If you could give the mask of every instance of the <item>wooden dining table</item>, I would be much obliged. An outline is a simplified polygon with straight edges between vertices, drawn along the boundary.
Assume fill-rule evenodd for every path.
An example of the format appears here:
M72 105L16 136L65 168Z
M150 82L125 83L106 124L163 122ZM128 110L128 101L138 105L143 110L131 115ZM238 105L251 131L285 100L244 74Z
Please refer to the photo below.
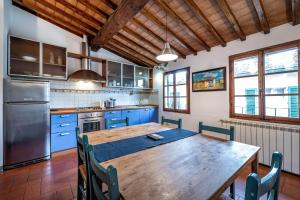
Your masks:
M212 199L218 199L221 194L230 186L244 168L251 163L253 173L257 171L258 155L259 147L254 146L232 141L223 140L205 136L201 133L196 135L165 144L113 159L100 163L104 167L112 165L117 169L120 191L123 196L128 200L190 200L197 199L201 200ZM134 137L173 129L173 127L156 123L145 124L87 133L90 144L95 145Z

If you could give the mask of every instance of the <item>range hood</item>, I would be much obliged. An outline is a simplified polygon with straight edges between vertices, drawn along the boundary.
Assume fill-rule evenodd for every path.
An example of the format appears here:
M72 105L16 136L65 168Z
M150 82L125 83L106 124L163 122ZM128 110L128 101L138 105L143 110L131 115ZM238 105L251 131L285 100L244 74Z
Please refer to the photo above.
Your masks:
M83 81L90 81L104 83L106 82L106 79L102 76L95 72L96 71L91 70L91 69L90 48L88 46L86 40L87 40L85 35L83 38L83 42L81 44L82 54L83 56L81 60L81 69L77 71L74 72L68 76L68 80Z

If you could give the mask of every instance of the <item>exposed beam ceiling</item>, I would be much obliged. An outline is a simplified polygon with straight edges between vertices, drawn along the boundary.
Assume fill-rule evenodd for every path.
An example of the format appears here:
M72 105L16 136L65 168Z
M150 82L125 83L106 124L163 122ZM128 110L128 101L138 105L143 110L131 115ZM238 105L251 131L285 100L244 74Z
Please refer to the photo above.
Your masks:
M292 22L292 25L298 25L300 22L300 0L286 0L287 13L288 21Z
M132 0L123 0L122 2L115 11L109 18L102 28L97 34L95 38L94 38L92 42L92 46L93 50L96 50L100 48L98 47L103 47L109 40L123 28L138 12L140 12L149 0L138 0L140 1Z
M152 65L148 63L147 63L143 61L140 61L139 58L136 58L131 55L128 53L117 47L113 45L110 45L106 44L104 48L113 53L130 61L139 65L143 66L147 66L148 67Z
M266 34L270 33L270 28L266 15L264 7L262 0L252 0L254 6L260 23L260 25L264 33Z
M226 46L226 42L225 41L215 28L210 22L207 17L206 17L202 11L194 1L195 0L187 0L183 2L185 2L187 3L194 14L198 19L200 21L205 25L208 30L212 33L215 38L221 45L221 46L225 47Z
M168 40L171 46L181 58L186 58L187 55L195 54L200 51L204 50L208 51L212 48L218 45L226 46L226 42L232 41L237 39L245 40L246 36L261 31L268 33L273 27L290 22L295 25L300 23L300 9L299 0L245 0L241 1L227 0L138 0L28 0L13 0L13 4L58 26L68 31L80 36L87 35L90 44L96 50L101 47L110 48L110 51L118 52L137 63L153 67L157 62L155 58L164 47L165 39L165 12L168 16L168 24L167 28L169 36Z
M164 30L167 29L167 31L173 35L177 40L191 51L195 55L197 54L197 50L191 45L186 41L185 40L182 36L177 33L170 28L168 27L156 17L151 13L148 11L143 10L141 13L157 25L162 29Z
M183 26L189 30L197 39L199 43L200 43L202 47L208 51L210 51L210 48L200 35L195 31L192 28L187 22L183 20L181 16L180 16L174 11L172 9L169 5L162 0L156 0L159 5L168 13L168 15L172 16L174 18L178 19L182 25Z
M97 31L97 27L92 26L89 24L83 21L82 22L82 18L80 19L68 13L63 10L60 9L51 3L46 2L48 1L42 0L36 0L36 2L37 2L48 8L49 8L59 14L68 18L74 22L85 28L90 33L94 36Z
M241 41L243 41L247 38L246 37L238 21L231 10L227 2L227 0L217 0L217 2L219 6L225 15L232 27L236 33L239 37Z

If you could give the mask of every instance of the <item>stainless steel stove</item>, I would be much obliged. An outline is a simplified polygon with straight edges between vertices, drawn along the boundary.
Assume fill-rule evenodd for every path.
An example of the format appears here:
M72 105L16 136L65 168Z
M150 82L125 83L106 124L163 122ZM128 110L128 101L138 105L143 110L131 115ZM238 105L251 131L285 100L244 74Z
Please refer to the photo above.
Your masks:
M78 125L81 133L96 131L105 129L105 125L104 114L103 112L84 112L78 114ZM91 107L89 108L94 110L92 111L95 111L95 107ZM84 109L85 111L89 109ZM99 108L98 110L100 110Z
M102 110L102 107L98 106L93 106L95 107L77 107L76 110L79 111L93 111Z

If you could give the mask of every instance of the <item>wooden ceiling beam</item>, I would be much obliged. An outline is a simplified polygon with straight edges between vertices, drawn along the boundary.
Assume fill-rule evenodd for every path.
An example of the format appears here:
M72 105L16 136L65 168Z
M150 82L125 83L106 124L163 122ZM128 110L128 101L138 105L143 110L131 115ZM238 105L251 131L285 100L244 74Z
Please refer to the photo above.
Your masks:
M296 25L300 23L300 0L286 0L286 6L287 10L286 8L287 17L289 22L292 22L292 25Z
M270 33L270 29L268 21L266 15L263 3L262 4L262 0L252 0L252 2L254 6L257 16L259 20L260 26L265 34L266 34Z
M195 4L194 0L187 0L185 1L184 1L190 8L195 16L196 16L198 20L204 24L206 28L210 31L215 38L221 45L221 46L225 47L226 46L226 42L225 41L222 37L217 31L214 27L209 21L202 11L200 9L196 3Z
M144 52L148 52L150 54L154 57L156 57L157 52L149 51L151 50L147 49L143 46L132 39L123 34L124 33L119 32L116 36L128 43L138 47L144 51Z
M99 19L94 18L94 16L90 15L83 11L78 8L74 5L65 0L55 0L67 8L71 10L75 13L76 13L81 16L85 18L89 21L96 26L97 26L97 29L100 29L100 27L104 24L103 22L98 20ZM98 27L99 25L99 28Z
M196 38L202 47L208 51L210 51L210 47L208 45L197 32L192 29L185 21L185 20L182 19L180 15L179 15L173 10L172 9L169 5L162 0L156 0L157 4L162 8L167 11L168 15L173 16L171 17L178 19L182 26L183 26L189 30Z
M113 53L130 61L141 66L145 66L150 67L153 65L148 63L147 63L138 59L139 58L134 57L120 48L115 46L111 44L106 44L104 48Z
M157 51L160 51L161 50L160 47L155 44L154 44L150 41L138 34L130 29L126 27L125 26L122 30L136 38L140 41L144 42L145 43L149 46Z
M162 29L164 30L167 29L167 31L171 33L178 41L191 51L192 51L194 55L197 55L197 49L196 49L192 46L181 36L176 32L171 29L170 27L166 27L166 25L162 22L154 15L147 10L142 10L140 13L145 16Z
M94 50L98 50L100 46L101 47L102 47L116 34L141 10L143 9L143 7L151 0L141 0L137 1L133 0L123 0L116 10L115 11L109 18L102 28L97 34L93 41L92 42L92 49Z
M140 54L133 52L126 47L128 46L126 46L121 43L117 41L111 40L108 44L113 46L118 49L120 49L126 52L130 55L135 58L141 62L146 63L151 66L157 65L155 64L157 63L150 61L152 60L145 59L140 57Z
M78 2L82 4L87 8L95 13L96 13L101 16L101 19L103 23L105 23L107 19L109 16L109 15L97 7L93 5L87 0L77 0Z
M115 10L117 8L117 4L116 4L111 0L102 0L104 3L112 9Z
M136 25L149 35L153 38L158 40L163 43L165 43L165 38L164 38L160 35L155 33L145 25L141 22L138 20L134 18L133 21ZM181 57L185 59L186 58L185 54L182 53L181 50L176 47L170 43L170 45L179 55Z
M238 21L234 15L228 4L226 0L217 0L217 2L219 6L225 15L227 19L231 25L231 26L236 33L239 37L241 41L244 41L246 38L245 34L242 29Z
M80 25L87 29L90 33L95 35L98 30L94 27L90 25L83 21L82 21L70 14L50 3L46 1L42 0L36 0L36 2L37 2L59 14L66 17Z
M47 20L57 25L58 24L64 29L69 30L73 30L70 32L78 33L76 34L81 36L84 34L89 35L89 34L86 30L79 27L75 26L68 21L65 20L65 19L55 16L51 13L39 7L34 4L30 3L31 4L25 3L23 0L22 2L19 0L13 0L14 3L24 7L37 13L37 16L42 16L42 18L51 20Z
M123 48L128 50L134 54L135 55L137 55L142 58L146 60L148 60L156 64L159 63L154 59L156 58L151 58L143 54L137 50L125 44L122 40L118 40L114 38L111 41L111 42L116 44Z

